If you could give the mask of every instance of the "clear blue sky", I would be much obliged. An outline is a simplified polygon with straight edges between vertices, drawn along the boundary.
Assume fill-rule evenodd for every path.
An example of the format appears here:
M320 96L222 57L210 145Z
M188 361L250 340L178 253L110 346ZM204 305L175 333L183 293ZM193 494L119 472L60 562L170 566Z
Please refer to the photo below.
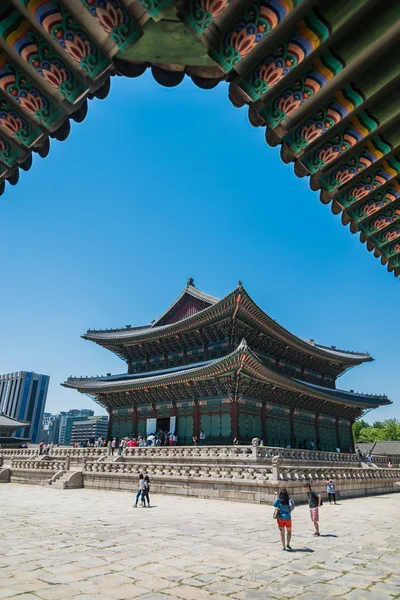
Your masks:
M53 141L49 158L34 157L34 167L0 198L1 218L0 372L32 370L51 375L47 407L51 412L86 406L102 412L89 398L59 386L69 376L124 372L125 364L112 354L80 337L88 328L104 328L147 323L158 316L182 290L190 276L199 288L220 298L234 288L239 278L259 305L281 324L299 336L346 349L369 351L377 361L351 370L337 382L341 388L387 394L395 404L370 413L368 421L399 416L398 363L399 320L393 316L398 310L399 284L349 231L309 187L308 179L297 179L292 166L281 163L279 149L266 146L263 130L250 127L246 109L234 109L227 97L227 85L207 92L199 89L188 79L174 90L162 88L148 74L138 79L114 78L109 99L90 101L88 117L83 124L73 124L70 138L65 142Z

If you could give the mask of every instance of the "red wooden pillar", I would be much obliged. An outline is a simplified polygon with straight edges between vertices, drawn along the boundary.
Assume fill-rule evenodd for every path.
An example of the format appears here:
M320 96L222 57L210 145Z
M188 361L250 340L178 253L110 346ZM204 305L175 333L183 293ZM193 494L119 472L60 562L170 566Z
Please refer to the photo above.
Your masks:
M239 434L238 425L238 403L234 401L231 404L231 427L232 439L238 438Z
M197 438L199 442L200 436L200 408L197 402L197 400L194 400L193 412L194 426L194 434Z

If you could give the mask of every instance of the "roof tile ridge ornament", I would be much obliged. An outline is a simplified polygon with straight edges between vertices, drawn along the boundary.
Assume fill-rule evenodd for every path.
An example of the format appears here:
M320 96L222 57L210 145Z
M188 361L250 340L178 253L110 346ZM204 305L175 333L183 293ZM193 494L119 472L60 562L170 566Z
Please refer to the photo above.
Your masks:
M194 280L193 278L188 278L187 282L187 286L186 286L187 288L191 286L191 287L195 287Z
M246 338L243 338L240 343L238 347L238 351L240 349L248 349L248 345L245 339Z

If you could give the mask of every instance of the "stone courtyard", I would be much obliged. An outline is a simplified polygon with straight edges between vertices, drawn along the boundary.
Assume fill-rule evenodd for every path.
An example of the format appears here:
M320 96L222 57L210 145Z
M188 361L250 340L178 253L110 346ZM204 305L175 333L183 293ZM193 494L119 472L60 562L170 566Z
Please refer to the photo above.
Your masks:
M400 597L400 539L397 520L400 506L400 494L344 500L337 506L324 505L321 509L321 538L314 538L307 506L298 506L293 514L294 523L293 552L282 552L277 528L269 506L190 498L152 495L152 509L132 508L133 495L127 492L107 492L82 489L64 491L47 487L7 484L0 487L0 599L17 597L21 600L128 600L136 598L143 600L262 600L286 598L302 599L341 598L348 600L376 600Z

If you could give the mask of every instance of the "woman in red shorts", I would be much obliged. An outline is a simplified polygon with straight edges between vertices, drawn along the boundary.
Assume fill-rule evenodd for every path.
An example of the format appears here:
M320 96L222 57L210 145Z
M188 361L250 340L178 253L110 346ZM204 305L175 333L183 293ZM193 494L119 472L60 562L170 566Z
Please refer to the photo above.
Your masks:
M280 532L282 544L282 550L286 550L291 551L292 549L290 545L292 526L291 511L294 507L294 502L290 499L286 489L281 489L279 496L272 505L279 511L278 514L277 521ZM285 529L286 531L286 544L285 541Z

